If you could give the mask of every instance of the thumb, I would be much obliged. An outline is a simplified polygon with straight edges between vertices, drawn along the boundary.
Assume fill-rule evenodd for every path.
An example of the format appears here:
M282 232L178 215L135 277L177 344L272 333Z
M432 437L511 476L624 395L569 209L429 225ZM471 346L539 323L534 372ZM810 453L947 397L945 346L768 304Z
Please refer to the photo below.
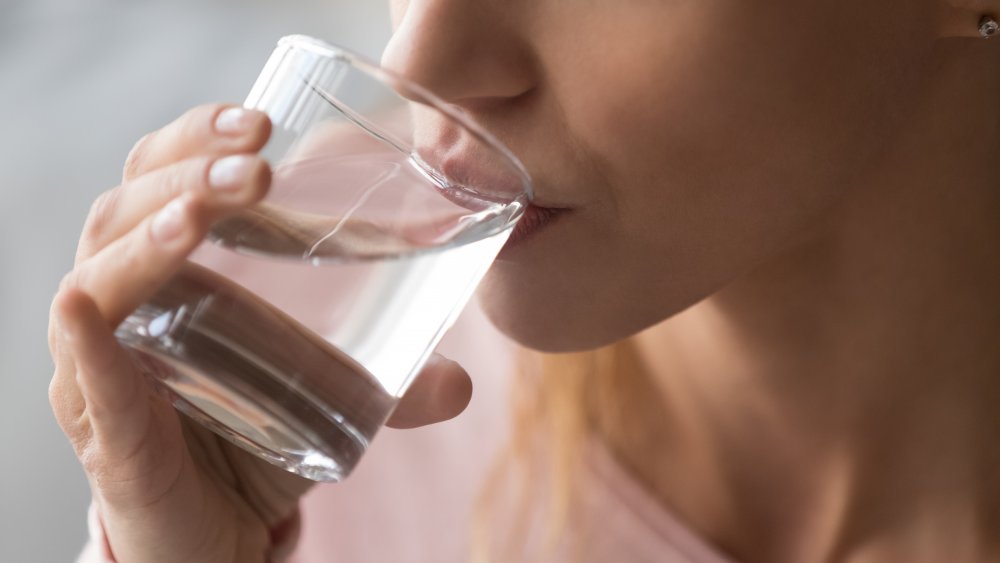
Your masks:
M468 374L460 365L437 354L432 355L402 398L387 424L391 427L403 429L419 427L451 419L463 412L469 403L472 393L472 381Z
M138 373L127 353L118 342L94 300L79 289L68 289L57 298L56 311L60 325L64 330L64 343L74 357L76 366L75 379L86 410L78 416L77 427L68 430L78 454L102 499L120 508L147 507L166 490L175 492L192 483L177 481L183 469L190 470L179 419L166 396L153 390L147 380Z

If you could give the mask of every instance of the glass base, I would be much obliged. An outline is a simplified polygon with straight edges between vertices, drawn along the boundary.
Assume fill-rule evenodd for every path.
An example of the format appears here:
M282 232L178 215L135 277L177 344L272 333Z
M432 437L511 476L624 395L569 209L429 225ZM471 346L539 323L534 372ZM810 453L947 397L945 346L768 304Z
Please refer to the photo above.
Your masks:
M181 412L235 445L285 470L311 480L323 482L337 482L347 476L335 459L324 454L304 443L301 449L285 449L280 453L262 446L258 440L252 440L228 426L220 424L217 420L178 395L174 393L173 405ZM295 431L275 420L269 429L286 441L303 440Z
M207 270L192 264L176 275L147 302L134 311L116 330L116 337L130 351L137 366L173 393L177 408L231 442L284 469L315 481L339 481L350 473L399 400L385 391L381 383L350 357L324 339L244 289Z
M339 460L335 452L327 452L317 446L315 434L300 427L288 413L231 389L225 389L213 383L211 378L196 372L189 367L157 354L152 356L148 351L133 350L133 357L139 360L139 364L147 368L152 361L166 363L174 376L166 378L158 377L156 382L167 387L172 393L174 406L184 414L236 445L261 458L288 471L314 481L335 482L345 478L351 469L350 459L360 455L366 446L351 430L335 420L330 420L329 424L343 433L342 443L354 443L351 454ZM164 372L161 367L156 373Z
M328 442L330 433L340 433L337 444L341 453L319 446L316 432L303 428L301 420L268 401L261 401L231 388L224 388L207 375L198 372L191 367L154 351L131 348L133 361L148 374L154 375L155 382L170 390L175 408L190 418L237 446L285 470L314 481L337 483L348 475L367 446L367 442L351 426L319 409L313 408L313 417L320 417L327 420L324 430Z

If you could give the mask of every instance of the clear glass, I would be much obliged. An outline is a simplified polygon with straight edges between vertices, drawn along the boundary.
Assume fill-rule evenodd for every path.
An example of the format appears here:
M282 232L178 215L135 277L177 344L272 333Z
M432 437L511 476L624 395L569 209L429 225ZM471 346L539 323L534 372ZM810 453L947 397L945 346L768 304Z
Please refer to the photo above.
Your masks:
M429 92L347 51L307 37L293 36L281 39L243 105L266 112L273 122L273 136L263 151L275 170L271 191L261 204L217 224L183 269L117 328L116 336L131 351L137 364L170 392L178 409L236 444L285 469L317 481L337 481L349 474L428 356L465 305L531 200L531 183L520 162L492 136Z

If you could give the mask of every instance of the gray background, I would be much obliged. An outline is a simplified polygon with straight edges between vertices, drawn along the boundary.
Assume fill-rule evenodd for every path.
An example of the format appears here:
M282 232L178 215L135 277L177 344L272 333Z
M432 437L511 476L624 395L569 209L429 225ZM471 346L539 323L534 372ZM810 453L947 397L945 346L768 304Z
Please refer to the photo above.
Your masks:
M63 0L0 0L0 341L0 553L0 563L72 562L85 537L85 511L90 496L78 463L50 413L46 392L53 365L46 348L48 305L63 274L71 267L77 237L92 199L118 182L122 163L131 145L145 133L165 124L191 106L210 101L241 101L278 36L291 33L312 34L377 57L390 34L386 0Z

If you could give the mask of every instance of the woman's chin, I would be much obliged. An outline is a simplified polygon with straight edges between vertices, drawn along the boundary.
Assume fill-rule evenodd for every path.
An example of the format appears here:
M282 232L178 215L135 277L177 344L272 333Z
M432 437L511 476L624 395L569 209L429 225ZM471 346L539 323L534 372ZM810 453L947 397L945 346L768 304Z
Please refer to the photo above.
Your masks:
M564 307L556 300L538 300L526 295L503 291L494 284L484 283L477 294L481 308L494 326L507 337L526 348L548 353L564 353L581 351L596 348L618 340L601 327L589 326L594 323L585 315L571 314L573 307Z

